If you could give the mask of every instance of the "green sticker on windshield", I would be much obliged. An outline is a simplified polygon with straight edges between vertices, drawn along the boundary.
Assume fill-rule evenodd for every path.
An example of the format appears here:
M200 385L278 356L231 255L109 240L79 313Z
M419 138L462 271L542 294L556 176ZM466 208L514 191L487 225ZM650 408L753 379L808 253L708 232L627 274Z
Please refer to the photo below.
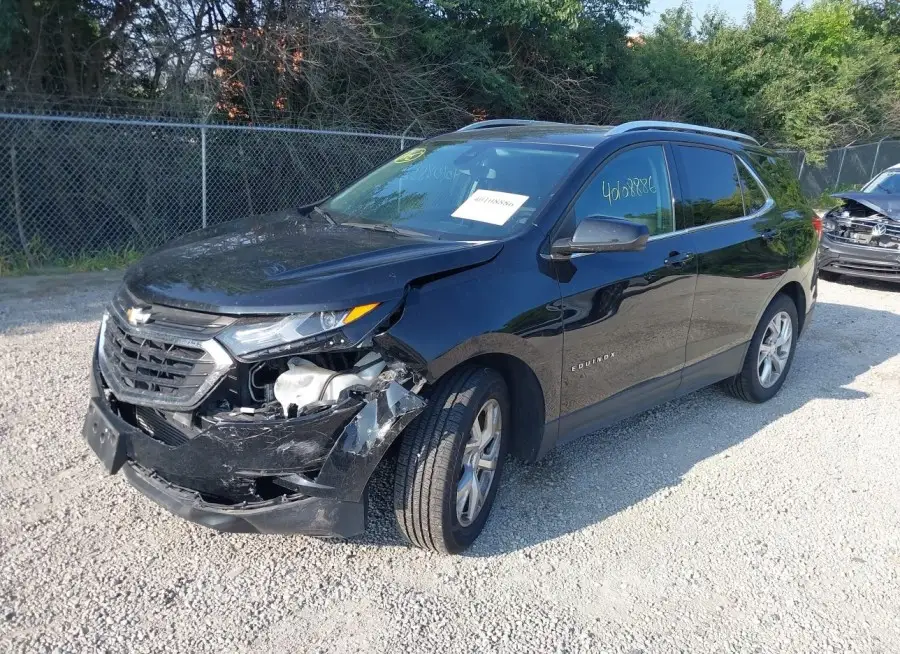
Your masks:
M395 159L393 162L403 164L412 162L422 157L426 152L426 148L422 147L416 147L402 154Z

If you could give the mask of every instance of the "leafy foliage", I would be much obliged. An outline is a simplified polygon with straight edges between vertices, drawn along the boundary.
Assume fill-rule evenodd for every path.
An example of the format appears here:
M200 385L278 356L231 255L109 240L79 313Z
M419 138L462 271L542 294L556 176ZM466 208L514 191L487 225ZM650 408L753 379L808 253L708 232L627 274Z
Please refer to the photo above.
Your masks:
M817 0L785 12L777 0L757 0L745 21L736 25L715 12L697 18L688 4L665 13L652 34L627 38L630 23L646 11L648 0L63 0L53 3L0 3L0 87L8 93L53 98L92 98L99 105L124 98L153 100L166 110L239 122L290 121L316 126L433 132L483 117L513 116L590 123L609 123L638 118L677 119L748 131L771 143L805 148L810 162L816 164L825 148L900 130L900 4L895 0Z

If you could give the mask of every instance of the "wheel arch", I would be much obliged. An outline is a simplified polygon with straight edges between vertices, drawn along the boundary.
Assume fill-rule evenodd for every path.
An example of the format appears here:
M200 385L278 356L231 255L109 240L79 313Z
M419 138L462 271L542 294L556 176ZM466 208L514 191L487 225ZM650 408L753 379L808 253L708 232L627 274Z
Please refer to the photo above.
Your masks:
M509 395L513 438L510 444L510 452L519 459L526 461L533 461L540 450L544 434L545 418L545 399L543 390L536 374L526 362L516 356L506 353L495 352L480 354L462 362L449 371L445 375L463 366L483 366L498 371L505 381Z
M780 295L785 295L793 301L797 309L798 317L798 334L802 334L805 326L807 301L806 297L806 293L802 285L797 281L790 281L779 289L775 296Z
M806 319L806 311L809 304L809 293L806 287L808 280L804 280L798 269L791 269L780 281L777 287L772 290L765 303L759 309L753 324L753 330L749 331L748 341L752 335L762 317L775 298L779 295L784 295L793 301L797 308L799 325L798 326L799 336L805 327Z
M484 366L495 370L501 374L510 393L510 405L514 407L512 419L514 435L510 450L516 457L526 461L536 460L542 449L546 423L558 419L561 372L561 358L550 353L541 354L529 340L510 333L494 332L477 336L430 360L419 353L422 347L414 347L389 333L379 336L376 341L381 350L406 363L424 378L428 388L433 388L441 381L463 366Z

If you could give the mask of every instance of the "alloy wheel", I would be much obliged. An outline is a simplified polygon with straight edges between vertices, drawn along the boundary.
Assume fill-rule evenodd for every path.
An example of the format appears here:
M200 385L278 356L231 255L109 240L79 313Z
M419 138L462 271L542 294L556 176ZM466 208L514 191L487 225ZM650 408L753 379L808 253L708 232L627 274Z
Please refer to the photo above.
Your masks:
M478 517L490 490L498 463L502 434L502 415L499 401L490 398L482 406L477 413L470 432L470 437L464 448L461 468L457 485L456 510L457 520L461 526L467 527Z
M784 311L780 311L775 315L767 326L759 347L757 371L760 384L765 388L769 388L775 384L782 375L789 358L792 345L793 329L791 317Z

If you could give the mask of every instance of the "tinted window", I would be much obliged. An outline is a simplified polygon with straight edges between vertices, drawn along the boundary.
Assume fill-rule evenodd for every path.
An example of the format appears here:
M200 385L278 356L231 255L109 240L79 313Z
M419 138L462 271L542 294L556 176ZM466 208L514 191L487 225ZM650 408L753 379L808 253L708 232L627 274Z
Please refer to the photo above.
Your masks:
M730 153L701 147L675 146L676 156L679 162L685 203L691 209L695 226L701 226L741 217L744 215L743 201L734 158Z
M808 209L807 202L802 193L797 175L786 159L769 154L757 152L748 152L749 158L754 170L760 177L766 189L776 202L783 209Z
M588 216L597 215L620 218L647 225L651 235L670 232L674 229L671 204L671 190L663 147L654 145L634 148L617 155L602 167L577 200L574 209L576 224Z
M738 172L741 183L743 194L745 215L749 215L761 210L767 199L765 193L742 160L737 157L738 165Z
M562 147L473 140L469 141L431 141L406 151L336 195L322 206L339 222L355 222L387 224L445 238L465 240L497 238L531 226L537 208L553 194L558 184L582 154L580 149Z

